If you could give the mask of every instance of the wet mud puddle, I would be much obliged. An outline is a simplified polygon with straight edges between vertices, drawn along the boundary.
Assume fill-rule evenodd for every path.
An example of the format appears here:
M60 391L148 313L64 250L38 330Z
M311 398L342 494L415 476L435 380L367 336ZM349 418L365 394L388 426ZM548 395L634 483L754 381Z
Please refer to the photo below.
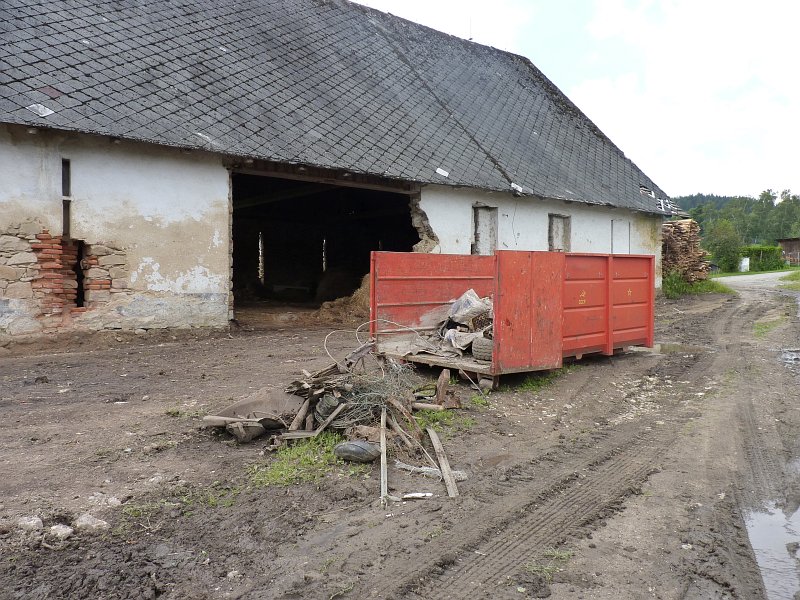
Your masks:
M757 560L767 594L768 600L794 600L800 596L800 509L796 509L788 515L772 501L761 511L754 511L745 515L745 521L750 541Z

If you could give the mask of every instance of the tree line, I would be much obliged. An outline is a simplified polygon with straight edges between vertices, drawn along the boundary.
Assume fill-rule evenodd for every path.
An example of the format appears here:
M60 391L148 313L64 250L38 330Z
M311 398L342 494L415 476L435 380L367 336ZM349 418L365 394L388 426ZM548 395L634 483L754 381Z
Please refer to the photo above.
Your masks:
M685 210L700 226L703 246L712 253L714 259L724 271L735 270L739 257L757 252L757 256L763 256L767 248L775 246L778 239L800 237L800 197L789 190L778 193L768 188L756 198L744 196L733 197L702 194L673 198L673 202Z

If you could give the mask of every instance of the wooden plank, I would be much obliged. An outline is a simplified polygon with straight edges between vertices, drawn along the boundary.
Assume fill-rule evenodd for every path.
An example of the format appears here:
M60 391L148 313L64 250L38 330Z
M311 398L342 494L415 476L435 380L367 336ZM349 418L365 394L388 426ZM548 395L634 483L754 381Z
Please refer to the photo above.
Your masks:
M447 408L443 405L427 403L419 402L415 402L411 404L413 410L422 410L443 411Z
M413 416L403 404L393 397L388 397L387 400L390 406L396 410L406 419L413 430L413 435L418 441L422 441L423 434L421 429Z
M451 375L450 370L446 368L441 371L441 372L438 378L436 386L436 403L440 405L444 404L446 398L445 398Z
M385 405L381 411L380 440L381 461L380 466L381 481L380 484L380 498L382 506L386 506L388 499L388 479L387 458L386 435L386 429L387 411Z
M459 494L456 482L451 469L449 463L438 435L433 428L429 427L426 430L432 442L439 464L440 469L446 486L449 497L457 497Z
M310 399L307 398L302 405L289 427L289 430L292 431L299 430L303 426L305 418L309 408L310 404Z
M284 440L288 440L310 438L316 437L326 429L330 424L349 404L347 403L343 403L336 407L336 408L322 424L315 431L291 431L281 434L280 438Z

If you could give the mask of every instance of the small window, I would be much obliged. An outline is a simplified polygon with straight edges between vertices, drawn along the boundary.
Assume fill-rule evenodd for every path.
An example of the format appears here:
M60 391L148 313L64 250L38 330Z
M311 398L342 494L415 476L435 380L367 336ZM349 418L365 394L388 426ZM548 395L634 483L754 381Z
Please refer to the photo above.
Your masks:
M570 239L571 235L570 230L570 217L565 215L550 214L548 228L548 247L549 251L570 252Z
M61 173L62 197L71 197L71 180L70 159L62 159L61 163Z
M494 207L478 206L473 207L473 223L474 227L473 240L471 251L472 255L493 255L497 248L498 232L498 209Z

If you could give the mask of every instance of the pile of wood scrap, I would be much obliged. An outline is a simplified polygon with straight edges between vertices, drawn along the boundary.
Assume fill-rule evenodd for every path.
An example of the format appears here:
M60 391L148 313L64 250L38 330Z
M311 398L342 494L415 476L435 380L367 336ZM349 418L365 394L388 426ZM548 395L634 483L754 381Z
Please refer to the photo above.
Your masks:
M707 259L708 253L700 247L700 229L698 223L690 218L676 221L668 221L662 225L662 265L663 273L678 272L688 283L706 279L710 270L710 264Z
M280 406L267 406L270 400L259 404L252 401L239 402L203 420L210 426L223 426L242 443L266 434L270 440L264 450L274 450L293 441L315 437L327 429L335 429L352 443L343 443L340 458L365 462L380 457L382 482L381 499L384 503L393 499L386 490L387 453L427 463L422 472L435 473L445 482L449 496L457 495L456 481L464 474L451 471L440 440L433 429L422 430L413 413L420 410L442 411L461 407L461 401L450 381L450 370L444 369L436 382L425 382L414 370L413 366L385 358L379 358L378 368L366 369L363 360L375 350L372 342L361 346L346 356L344 360L313 373L303 370L302 377L290 383L281 394L272 393L272 404L280 399ZM425 448L428 440L436 459ZM374 444L374 449L365 443Z

